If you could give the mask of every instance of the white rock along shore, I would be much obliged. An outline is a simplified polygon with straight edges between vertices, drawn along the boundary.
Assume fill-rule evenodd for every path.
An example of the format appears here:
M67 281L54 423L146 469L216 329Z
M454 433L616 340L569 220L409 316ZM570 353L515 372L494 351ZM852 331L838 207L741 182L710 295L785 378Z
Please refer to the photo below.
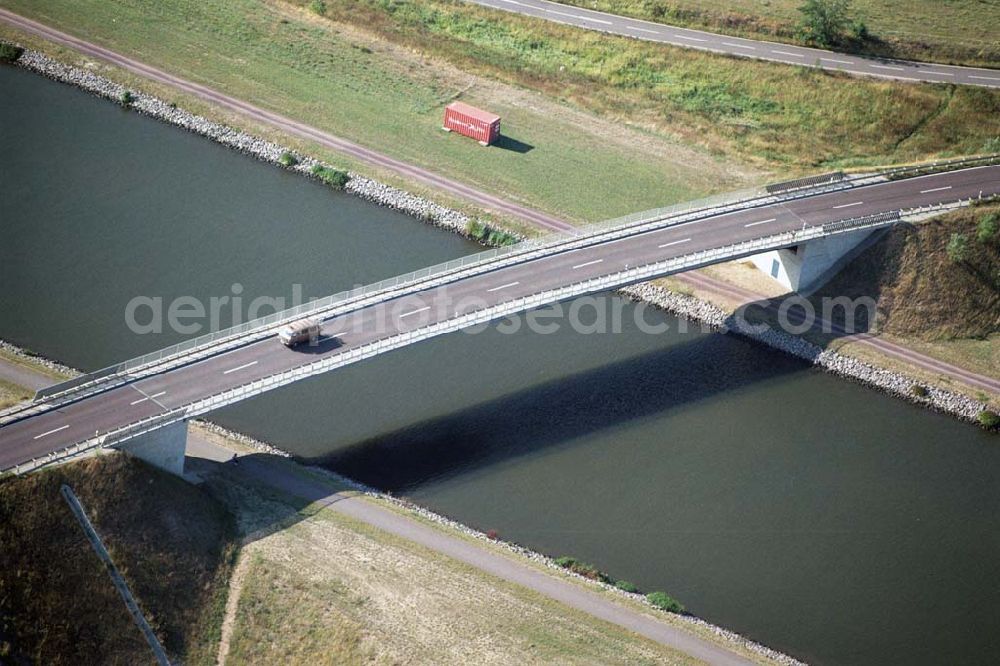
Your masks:
M731 315L716 305L648 283L620 289L623 295L723 331L731 331L808 361L828 371L924 406L973 422L985 404L962 395L924 385L926 395L919 396L912 392L918 382L906 376L824 349L801 338L769 327L753 331L730 328L734 321ZM80 68L58 62L36 51L25 50L17 65L57 81L69 84L118 103L127 90L132 96L129 107L139 112L188 130L266 162L311 176L312 166L323 163L274 143L214 122ZM398 210L431 224L468 236L470 218L465 214L356 173L351 172L345 191L377 204ZM415 512L429 520L452 527L476 538L496 543L516 553L568 574L584 578L561 567L551 558L515 544L491 538L484 533L325 469L311 466L315 472L332 477L368 495L388 501ZM704 627L723 638L776 661L793 666L802 662L693 616L679 616L682 621ZM266 453L289 457L288 453L268 444L209 422L199 422L202 426ZM76 374L75 370L0 340L0 348L63 373ZM591 581L617 594L648 604L644 596L622 591L609 584ZM287 152L296 156L297 164L287 168L280 160Z
M793 355L831 372L917 404L973 422L986 404L958 393L923 385L911 378L822 348L794 335L768 327L762 330L747 330L735 325L733 317L715 305L647 283L619 290L627 297L645 302L677 315L703 323L720 330L731 331ZM99 96L119 103L126 91L133 97L128 106L141 113L199 134L258 159L312 177L311 168L316 165L329 166L307 156L301 156L282 146L198 116L145 93L137 92L87 70L61 63L39 52L27 49L15 64L54 80L70 84ZM377 204L409 214L424 222L467 236L471 219L465 214L351 171L345 191ZM293 154L299 162L287 168L280 161L284 154Z

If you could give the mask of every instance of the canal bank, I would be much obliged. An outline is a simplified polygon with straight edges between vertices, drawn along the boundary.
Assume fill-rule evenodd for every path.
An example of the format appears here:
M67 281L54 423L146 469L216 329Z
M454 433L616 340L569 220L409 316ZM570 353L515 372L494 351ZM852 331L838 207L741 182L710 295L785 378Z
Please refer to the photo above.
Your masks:
M895 397L974 423L990 407L987 403L957 392L921 383L906 375L825 349L798 336L765 325L749 326L740 319L710 303L672 292L656 284L643 284L621 290L627 297L652 304L673 314L695 320L726 332L732 332L805 360L836 375L879 389ZM316 168L337 169L307 156L295 155L287 148L188 112L153 96L129 90L124 86L92 73L54 60L37 51L26 50L16 62L19 66L56 81L69 84L103 98L121 103L138 112L189 131L267 163L314 178ZM465 214L355 173L350 173L344 191L376 204L397 210L427 223L478 241L489 239L489 228L485 222L472 220ZM519 232L498 227L497 231L516 239Z
M430 523L472 539L479 544L487 544L539 565L561 576L573 578L584 587L597 588L616 603L623 601L646 608L655 613L661 613L640 593L629 593L613 585L569 571L547 556L464 525L432 511L322 467L312 466L297 466L300 471L330 480L333 488L346 487L367 497L392 506L405 515L410 514ZM231 454L242 456L258 454L292 459L292 454L245 434L236 432L209 421L198 420L190 423L188 458L207 458L219 462L229 461ZM790 666L802 665L800 661L690 614L677 614L659 619L697 637L707 638L724 649L762 657L766 662ZM68 376L77 375L78 371L33 355L8 343L0 343L5 352L22 360L18 365L0 357L0 378L8 373L25 371L31 375L25 386L40 387L50 385L53 380L49 372L55 371ZM650 631L654 639L662 633L626 612L610 606L601 610L596 616L621 621L629 630ZM253 462L259 474L275 471L287 483L290 476L263 459ZM349 495L332 496L319 500L320 504L342 508L344 499L354 502ZM585 607L604 603L569 593L569 597ZM544 594L550 587L543 581L532 581L538 583L531 589ZM199 471L189 469L185 475L197 480ZM481 566L473 550L469 565ZM391 532L406 538L407 531ZM515 568L512 576L516 579L521 577ZM387 527L374 522L375 527Z
M700 616L818 663L884 663L899 655L914 663L961 653L973 662L990 653L994 588L984 583L1000 554L989 527L997 505L995 447L984 433L810 369L808 365L733 337L679 331L682 321L649 312L671 328L667 336L647 336L633 327L612 335L457 334L218 413L219 422L452 517L550 555L570 554L648 589L667 589ZM23 130L4 144L21 173L4 173L8 239L0 267L18 266L0 311L18 313L18 319L2 318L3 336L87 370L170 342L132 334L122 327L122 306L133 294L228 294L237 275L246 294L279 293L299 278L310 294L332 293L360 279L374 279L474 251L473 245L258 163L61 86L31 77L9 97L23 106L3 121ZM960 623L942 624L931 607L983 609ZM60 155L61 179L50 183L51 154ZM21 257L44 257L46 262L26 263Z

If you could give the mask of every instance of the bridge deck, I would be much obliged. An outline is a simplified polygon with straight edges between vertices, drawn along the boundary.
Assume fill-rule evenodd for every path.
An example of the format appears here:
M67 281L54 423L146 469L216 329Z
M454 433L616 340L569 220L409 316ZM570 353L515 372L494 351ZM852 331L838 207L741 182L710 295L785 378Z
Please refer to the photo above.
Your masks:
M335 355L382 338L454 318L457 312L496 304L600 276L616 275L625 269L782 232L890 211L1000 194L1000 166L988 166L881 183L708 217L661 229L594 244L453 281L445 285L335 317L325 322L325 331L337 335L339 343L328 340L314 348L285 349L276 339L263 340L78 400L63 406L0 427L0 470L10 468L138 420L180 408L230 388Z

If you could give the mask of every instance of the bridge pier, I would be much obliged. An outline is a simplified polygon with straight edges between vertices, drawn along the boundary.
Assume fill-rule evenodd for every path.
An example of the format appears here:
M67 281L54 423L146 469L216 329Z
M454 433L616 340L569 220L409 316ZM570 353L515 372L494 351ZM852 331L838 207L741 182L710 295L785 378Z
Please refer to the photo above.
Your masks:
M185 420L158 429L134 438L112 447L121 451L127 452L160 469L179 476L183 476L184 470L184 462L187 439L187 421Z
M816 239L791 248L775 250L750 257L750 261L759 269L790 290L807 294L821 286L834 276L837 272L878 239L885 230L875 229L866 229Z

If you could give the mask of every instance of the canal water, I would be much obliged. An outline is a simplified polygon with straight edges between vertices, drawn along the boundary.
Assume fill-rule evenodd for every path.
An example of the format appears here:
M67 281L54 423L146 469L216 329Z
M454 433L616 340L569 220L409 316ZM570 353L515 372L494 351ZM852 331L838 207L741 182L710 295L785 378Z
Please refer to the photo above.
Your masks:
M1000 441L976 429L813 370L803 363L732 336L680 330L684 322L651 310L638 314L671 330L655 336L639 330L634 304L624 304L622 332L587 335L563 328L554 334L485 332L450 334L214 413L213 419L480 528L554 556L572 554L646 590L666 589L702 617L817 664L987 664L1000 652ZM0 337L89 371L182 338L178 334L136 335L126 326L124 312L132 298L223 297L290 296L296 283L307 297L329 293L474 251L466 241L269 166L71 89L8 67L0 70Z

